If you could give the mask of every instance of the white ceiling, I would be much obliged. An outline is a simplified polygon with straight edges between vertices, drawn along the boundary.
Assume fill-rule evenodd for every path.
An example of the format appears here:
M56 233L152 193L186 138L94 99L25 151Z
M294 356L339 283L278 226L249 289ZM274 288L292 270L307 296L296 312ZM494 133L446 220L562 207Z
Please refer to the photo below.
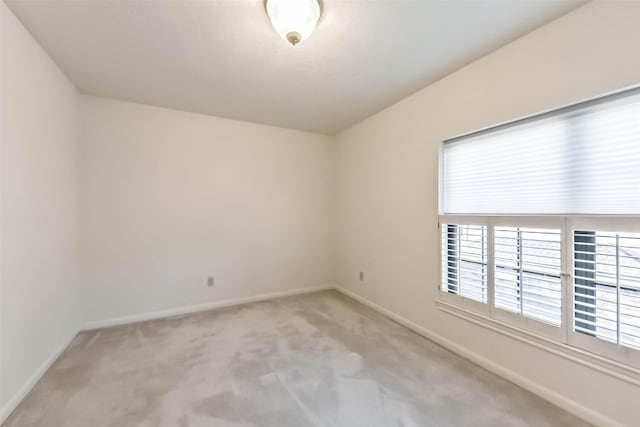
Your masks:
M578 6L582 2L571 0L470 0L465 1L395 0L324 0L324 10L317 29L308 40L294 47L279 37L270 25L261 0L163 1L56 1L13 0L6 3L82 92L225 117L332 134L384 108L462 66Z

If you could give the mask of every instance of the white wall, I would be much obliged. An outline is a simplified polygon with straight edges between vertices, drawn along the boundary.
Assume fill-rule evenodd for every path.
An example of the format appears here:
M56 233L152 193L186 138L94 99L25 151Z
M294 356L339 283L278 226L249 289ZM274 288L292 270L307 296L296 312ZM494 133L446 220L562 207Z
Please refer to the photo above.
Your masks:
M78 95L74 87L8 9L4 2L0 2L1 43L0 86L0 230L0 422L29 386L30 381L77 329L78 317L74 310L76 286L76 140Z
M438 144L445 138L638 83L640 78L640 2L595 2L590 3L487 56L343 132L337 136L337 196L338 282L352 291L483 357L493 361L528 381L558 393L603 417L627 425L638 425L637 405L640 400L640 388L438 311L435 303L439 274L438 196ZM358 273L365 271L365 284L358 282Z
M84 96L81 154L81 244L86 321L98 321L227 299L333 284L333 231L332 212L334 141L331 137L119 101ZM212 289L206 286L207 276L215 276L216 284Z

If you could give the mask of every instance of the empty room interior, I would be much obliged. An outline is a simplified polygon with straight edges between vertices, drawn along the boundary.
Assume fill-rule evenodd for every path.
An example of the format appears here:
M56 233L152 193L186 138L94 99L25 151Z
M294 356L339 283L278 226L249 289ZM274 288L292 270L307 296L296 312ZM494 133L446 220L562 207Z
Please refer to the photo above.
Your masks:
M0 423L1 427L207 427L640 426L640 0L0 0Z

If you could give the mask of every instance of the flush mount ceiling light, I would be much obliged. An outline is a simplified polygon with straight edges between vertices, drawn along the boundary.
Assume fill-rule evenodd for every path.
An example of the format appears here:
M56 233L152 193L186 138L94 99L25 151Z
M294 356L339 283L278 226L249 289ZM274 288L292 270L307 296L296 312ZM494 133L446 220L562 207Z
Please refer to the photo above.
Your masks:
M314 30L320 17L322 11L320 0L265 0L265 8L272 24L277 33L293 45L297 44L308 37Z

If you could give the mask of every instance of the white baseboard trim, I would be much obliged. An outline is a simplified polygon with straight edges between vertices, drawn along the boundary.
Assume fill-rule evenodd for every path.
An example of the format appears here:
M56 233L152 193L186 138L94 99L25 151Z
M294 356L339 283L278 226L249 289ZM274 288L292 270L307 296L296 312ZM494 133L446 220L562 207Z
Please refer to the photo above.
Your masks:
M624 427L613 420L562 395L499 365L494 362L403 317L341 286L326 285L309 288L301 288L247 297L230 299L201 304L110 319L86 323L81 330L89 330L193 313L203 311L284 297L334 289L349 297L354 299L432 341L531 392L579 417L597 425L616 427ZM79 331L74 331L42 364L11 399L0 409L0 426L5 421L45 373L61 355L73 340Z
M2 425L10 415L17 407L46 372L63 353L80 331L76 330L69 335L51 354L28 379L23 385L9 400L0 410L0 425Z
M529 391L584 420L599 426L616 427L623 427L622 425L598 412L593 410L550 389L530 380L511 370L505 368L490 360L478 354L411 321L341 286L335 286L336 290L373 309L381 314L455 353L471 361L493 373Z
M86 322L82 329L84 331L128 324L188 314L220 308L234 306L248 303L268 300L276 298L298 295L326 290L335 289L335 285L324 285L315 287L299 288L289 290L257 295L253 296L214 301L206 303L138 314L96 321Z

